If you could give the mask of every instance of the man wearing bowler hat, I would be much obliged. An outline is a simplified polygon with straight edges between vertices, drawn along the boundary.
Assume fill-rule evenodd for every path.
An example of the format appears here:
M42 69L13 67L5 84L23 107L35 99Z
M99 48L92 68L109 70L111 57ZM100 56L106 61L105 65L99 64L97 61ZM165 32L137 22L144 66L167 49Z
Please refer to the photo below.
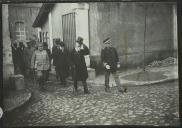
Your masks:
M122 90L122 87L120 83L119 77L116 71L117 71L118 68L120 68L120 64L117 52L115 48L113 47L112 46L111 40L112 39L108 38L103 41L104 45L104 47L101 51L101 59L104 66L105 72L105 90L106 92L110 92L109 81L110 74L113 74L115 81L117 85L118 89L119 92L123 92L122 93L127 91L127 88L123 88Z
M87 46L84 44L83 43L83 39L82 37L78 37L77 41L76 42L75 47L72 52L71 54L71 58L73 70L73 75L74 85L74 89L77 94L78 90L77 83L78 81L82 81L82 83L84 88L84 92L85 94L89 94L90 93L88 89L86 81L88 77L88 74L85 60L84 56L89 54L89 50Z

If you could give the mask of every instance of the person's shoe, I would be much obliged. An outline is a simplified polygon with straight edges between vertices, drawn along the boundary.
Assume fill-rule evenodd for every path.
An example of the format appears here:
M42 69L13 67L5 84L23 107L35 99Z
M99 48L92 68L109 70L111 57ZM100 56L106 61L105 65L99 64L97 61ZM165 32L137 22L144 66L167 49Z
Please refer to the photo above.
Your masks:
M67 83L66 82L62 82L63 87L67 87Z
M123 89L117 90L122 93L126 93L127 92L127 88L125 88L122 90Z
M124 90L125 94L127 92L127 88L125 86Z
M124 93L124 90L120 89L119 88L118 92L123 93Z
M43 87L40 87L39 90L43 92L47 90Z
M77 89L73 89L73 94L78 94L78 90Z
M89 93L91 92L88 91L84 92L84 94L91 94Z
M105 92L111 93L109 92L111 92L110 88L105 88Z

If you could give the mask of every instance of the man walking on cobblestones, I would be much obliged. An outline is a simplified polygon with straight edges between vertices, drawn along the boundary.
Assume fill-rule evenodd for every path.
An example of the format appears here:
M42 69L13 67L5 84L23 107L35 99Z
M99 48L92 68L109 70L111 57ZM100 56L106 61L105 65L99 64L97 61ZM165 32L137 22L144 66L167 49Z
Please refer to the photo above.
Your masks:
M82 81L84 89L84 93L87 94L89 94L90 93L87 86L86 79L88 78L88 74L85 60L84 56L89 54L89 50L87 46L84 44L83 43L83 39L82 37L78 37L75 47L72 52L71 55L72 66L74 71L73 70L74 74L73 72L74 86L75 92L79 91L77 89L77 83L78 81Z
M115 81L117 85L119 93L120 92L126 92L127 88L122 89L121 86L120 82L119 77L116 71L117 71L118 68L120 68L120 64L117 52L115 48L113 47L112 46L110 38L108 38L103 41L104 45L104 47L101 52L101 59L103 63L105 70L105 90L106 92L110 92L109 81L110 74L112 73L114 77Z
M43 90L43 87L45 83L46 76L46 72L49 68L50 64L49 62L49 58L47 53L44 49L43 51L43 45L42 43L38 43L38 50L35 51L32 56L31 63L31 68L34 70L36 70L37 76L38 81L40 89Z

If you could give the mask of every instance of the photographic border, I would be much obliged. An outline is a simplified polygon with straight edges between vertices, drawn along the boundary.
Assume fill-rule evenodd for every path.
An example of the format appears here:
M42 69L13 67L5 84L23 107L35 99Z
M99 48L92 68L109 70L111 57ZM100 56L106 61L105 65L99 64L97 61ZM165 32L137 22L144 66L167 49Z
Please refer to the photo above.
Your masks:
M182 84L182 80L181 76L182 72L182 57L181 59L182 53L182 14L182 0L0 0L1 6L1 12L2 10L2 4L19 3L64 3L83 2L176 2L177 4L177 24L178 32L177 30L178 42L178 66L179 88L179 112L180 124L179 128L182 124ZM141 126L136 125L130 126L132 125L119 125L121 126L115 125L106 126L104 125L97 125L89 126L85 125L77 126L79 125L73 126L74 125L68 126L70 125L65 125L63 126L55 126L58 127L155 127L157 126L153 126L139 125ZM1 26L0 37L1 41L0 45L1 55L1 66L2 67L4 66L2 65L3 59L3 47L2 25L2 12L0 16L1 20ZM0 71L1 71L0 96L0 105L3 109L3 81L2 77L3 75L2 68L1 68ZM0 127L2 126L3 128L3 116L0 120ZM31 126L32 128L35 127L40 127L38 126ZM173 126L165 126L168 127L175 127ZM160 126L158 127L162 127L164 126ZM55 127L53 126L52 126L50 127Z

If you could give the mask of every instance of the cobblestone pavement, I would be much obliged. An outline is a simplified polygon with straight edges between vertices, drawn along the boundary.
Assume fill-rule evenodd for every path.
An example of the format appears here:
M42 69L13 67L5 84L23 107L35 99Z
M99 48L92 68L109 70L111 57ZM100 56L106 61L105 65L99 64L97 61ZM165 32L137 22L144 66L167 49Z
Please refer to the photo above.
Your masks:
M21 107L11 112L6 114L4 121L5 126L27 126L58 125L62 125L69 124L73 125L77 124L82 125L82 124L91 125L152 125L179 125L178 98L179 91L178 90L178 81L172 81L174 82L153 85L130 87L128 88L128 92L124 94L118 93L116 86L111 89L112 93L104 93L104 86L99 86L89 85L89 88L92 94L86 95L83 94L83 89L81 85L79 87L79 94L75 96L72 92L72 86L63 87L55 82L53 83L51 82L46 85L46 91L42 92L36 91L38 87L29 83L27 87L31 88L33 92L33 96L30 102Z

